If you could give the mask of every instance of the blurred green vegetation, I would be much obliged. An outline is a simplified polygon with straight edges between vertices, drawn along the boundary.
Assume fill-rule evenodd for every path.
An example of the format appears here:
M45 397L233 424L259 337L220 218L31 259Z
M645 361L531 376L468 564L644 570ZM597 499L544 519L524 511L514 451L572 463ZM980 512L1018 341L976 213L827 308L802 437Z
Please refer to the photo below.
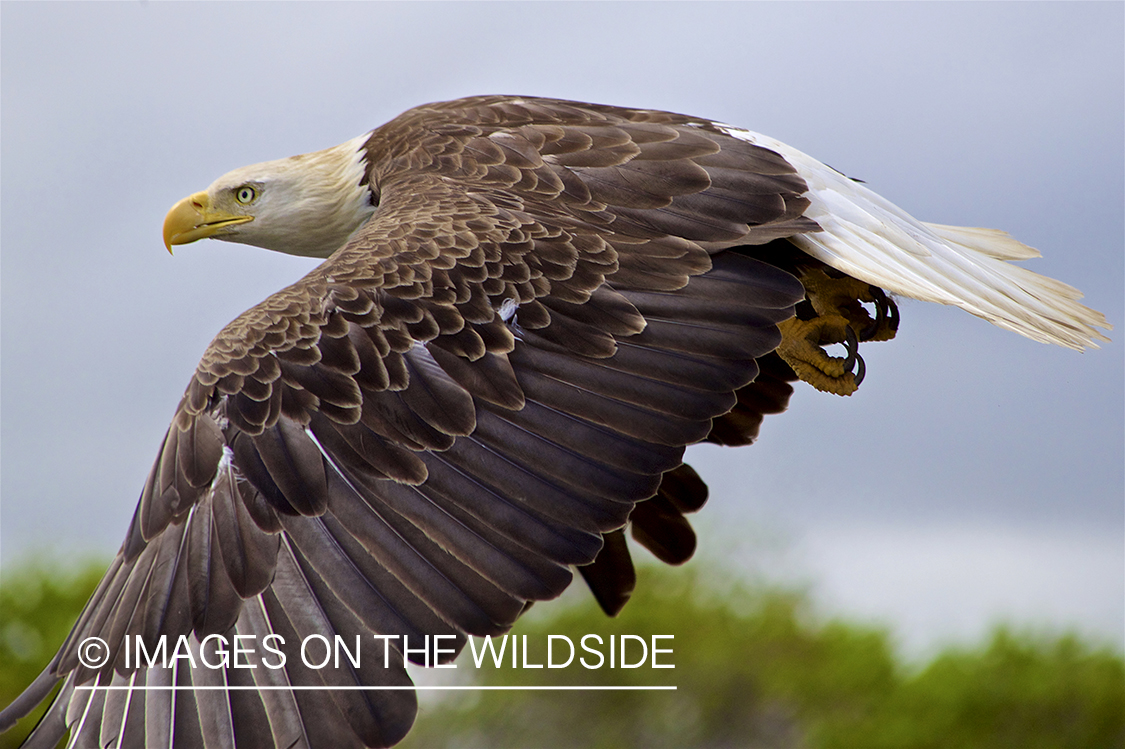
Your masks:
M488 685L676 685L676 691L510 691L422 693L419 721L402 747L435 749L481 747L720 747L920 749L1002 749L1125 748L1125 659L1111 648L1093 645L1074 635L1045 636L998 628L983 644L946 649L925 666L907 663L895 654L889 631L817 615L804 593L734 582L712 563L694 563L682 569L640 568L637 592L620 617L607 620L578 583L566 602L535 606L512 632L528 638L530 663L545 663L547 635L568 635L577 647L585 633L602 637L676 635L659 646L674 651L659 657L675 669L582 667L580 649L567 669L496 668L488 661L478 670L467 647L458 668L434 673L448 683ZM0 705L6 705L35 678L63 639L105 567L100 562L64 571L39 562L8 566L0 577ZM0 748L15 746L35 722L31 718L0 738Z
M65 567L41 558L32 558L14 565L5 565L0 571L0 707L8 705L38 676L64 641L86 601L93 592L105 571L107 563L101 560L88 560ZM45 704L8 732L0 735L0 749L17 746L38 721L45 709Z
M475 667L470 657L460 657L459 675L485 685L548 684L624 685L675 684L675 692L520 692L428 693L414 731L401 746L414 748L523 747L720 747L916 749L1125 748L1125 659L1111 648L1094 646L1073 635L1045 636L998 629L982 645L947 649L926 666L907 663L895 654L890 633L870 626L817 617L806 595L787 590L714 583L728 576L710 566L693 564L681 569L647 567L639 570L637 592L619 617L611 621L580 595L575 605L534 610L512 630L538 646L537 664L545 661L547 635L569 635L577 646L582 635L673 634L675 669L587 669L575 663L562 670Z

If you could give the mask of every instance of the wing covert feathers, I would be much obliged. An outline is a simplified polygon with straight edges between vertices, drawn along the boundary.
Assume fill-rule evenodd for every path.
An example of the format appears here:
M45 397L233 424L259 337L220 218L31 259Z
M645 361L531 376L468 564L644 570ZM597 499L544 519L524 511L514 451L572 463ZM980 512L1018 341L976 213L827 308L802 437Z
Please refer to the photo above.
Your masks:
M433 663L439 654L416 644L439 634L449 637L443 659L460 650L467 636L504 633L531 601L556 597L571 582L573 568L605 571L607 582L594 589L623 605L632 571L621 531L637 502L656 496L658 513L640 522L642 543L682 562L695 540L681 513L697 509L706 488L680 461L685 444L702 440L759 372L757 362L778 344L777 322L790 316L804 291L792 276L766 263L726 252L677 293L607 288L601 309L568 317L608 331L615 351L578 355L548 336L524 334L518 308L506 323L513 341L474 360L446 352L437 336L401 352L408 376L400 389L373 387L350 355L335 357L352 365L340 368L314 343L299 377L282 373L272 384L283 405L272 424L247 423L232 413L238 393L215 393L200 413L191 413L190 387L148 482L127 542L59 657L57 672L71 683L153 684L156 679L210 678L218 684L367 685L408 684L400 649L387 642L398 669L366 668L347 673L305 669L294 651L283 670L260 669L250 682L233 668L197 674L125 667L125 635L141 635L146 643L185 636L193 649L207 646L207 635L282 636L288 644L310 635L382 634L409 637L411 660ZM90 709L42 724L44 732L83 720L107 740L133 732L147 742L168 726L152 713L186 715L173 726L187 746L213 733L217 741L265 730L276 740L325 745L392 745L407 731L416 709L412 693L342 692L201 692L137 692L128 706L112 692L94 691ZM115 657L96 673L79 665L74 645L92 634L105 638ZM507 373L498 387L518 391L520 397L477 396L463 385L496 372ZM358 419L323 407L329 394L354 391L362 409ZM359 323L348 322L331 344L368 337ZM325 736L303 731L327 723L335 728ZM326 371L345 379L328 388ZM290 398L316 387L315 399Z
M1077 348L1093 344L1106 321L1077 303L1077 291L1006 263L1035 253L1006 235L988 230L920 224L871 192L777 141L701 119L659 112L517 97L481 97L418 107L372 132L363 146L373 217L321 266L234 320L211 342L188 386L144 487L123 546L63 647L38 681L0 716L0 731L31 709L57 680L64 686L27 745L52 746L71 729L82 746L391 746L407 734L418 707L403 663L450 660L472 636L504 633L531 602L557 597L579 569L605 611L615 614L636 582L623 528L664 562L679 564L691 557L697 540L686 518L706 501L707 487L681 459L685 446L702 440L738 446L755 440L764 415L785 410L796 375L776 354L779 323L792 317L806 291L793 275L767 259L800 250L844 273L910 296L953 304L1031 337ZM248 655L258 668L149 668L126 662L126 637L153 648L162 636L192 659L219 659L215 637L284 637L278 651ZM306 667L295 648L308 634L364 643L363 663L325 669ZM79 663L79 644L93 635L107 641L110 659L98 669ZM397 688L389 691L284 689L317 686ZM219 688L140 690L144 686ZM90 684L134 689L82 690Z

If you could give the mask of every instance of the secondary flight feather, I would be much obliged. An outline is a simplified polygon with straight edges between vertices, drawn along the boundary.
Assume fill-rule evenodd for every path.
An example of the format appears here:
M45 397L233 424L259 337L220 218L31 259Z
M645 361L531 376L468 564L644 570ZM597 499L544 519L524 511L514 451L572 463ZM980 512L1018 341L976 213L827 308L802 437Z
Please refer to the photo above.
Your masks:
M797 378L826 391L850 395L863 378L860 342L893 339L900 318L890 293L953 305L1034 339L1082 350L1104 340L1105 318L1080 304L1078 291L1010 263L1037 254L1000 231L921 223L856 182L779 141L725 124L684 115L535 98L491 96L427 105L332 149L234 170L171 208L163 230L168 248L209 237L327 259L308 275L244 313L218 333L192 376L147 481L123 546L63 647L28 691L0 715L0 731L63 685L28 746L52 746L69 732L79 746L391 746L408 733L418 708L401 650L408 636L413 662L448 661L472 636L505 633L531 602L558 597L578 569L610 615L625 605L635 580L624 529L666 563L686 562L697 542L685 516L703 505L707 487L681 460L685 446L702 441L738 446L755 440L763 415L784 411ZM182 642L194 658L214 658L217 638L280 636L288 649L307 635L395 635L358 666L310 669L292 652L283 668L138 668L125 643ZM95 659L81 649L92 636L105 645ZM830 357L823 346L844 343L846 356ZM394 690L329 690L322 687L400 687Z

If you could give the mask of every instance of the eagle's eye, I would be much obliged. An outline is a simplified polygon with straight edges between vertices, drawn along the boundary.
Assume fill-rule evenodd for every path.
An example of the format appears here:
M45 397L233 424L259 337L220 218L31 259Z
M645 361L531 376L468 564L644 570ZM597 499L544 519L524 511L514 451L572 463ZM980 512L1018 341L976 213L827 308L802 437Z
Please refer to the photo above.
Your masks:
M244 205L249 204L255 200L258 194L256 189L249 185L243 185L235 190L235 198L239 203Z

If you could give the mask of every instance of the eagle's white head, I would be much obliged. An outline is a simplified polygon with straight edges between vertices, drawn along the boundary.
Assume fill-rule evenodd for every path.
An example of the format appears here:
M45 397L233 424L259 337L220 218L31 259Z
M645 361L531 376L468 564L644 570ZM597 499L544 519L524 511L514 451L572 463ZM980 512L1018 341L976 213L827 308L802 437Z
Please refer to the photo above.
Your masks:
M314 257L328 257L375 212L364 178L366 165L363 148L369 133L329 149L239 168L220 177L207 188L180 201L168 212L164 225L164 238L167 249L208 237L247 244L289 254Z

